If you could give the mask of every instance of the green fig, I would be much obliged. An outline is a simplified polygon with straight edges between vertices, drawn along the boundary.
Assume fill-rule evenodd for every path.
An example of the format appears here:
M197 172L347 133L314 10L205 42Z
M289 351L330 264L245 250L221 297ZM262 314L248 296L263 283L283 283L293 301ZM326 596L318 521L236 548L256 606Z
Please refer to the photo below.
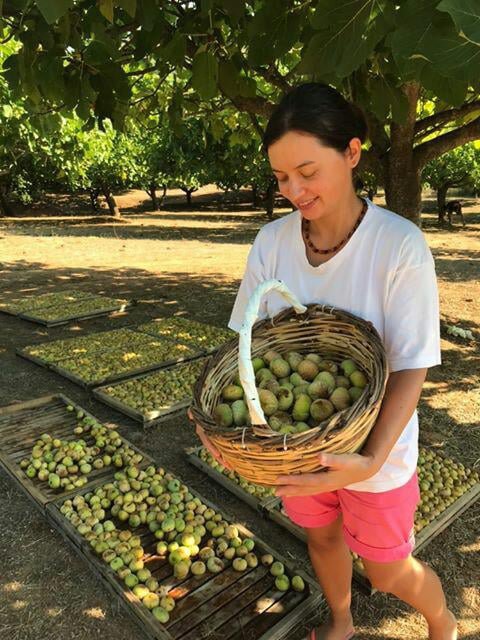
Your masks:
M359 399L363 392L363 389L359 387L353 386L348 389L351 400L354 402Z
M290 381L295 387L301 385L305 384L307 381L297 372L295 372L290 375Z
M322 371L315 377L315 382L320 381L327 389L329 394L331 394L335 388L335 378L330 372L326 371Z
M275 359L271 361L269 367L273 374L278 378L283 378L289 376L291 372L291 367L287 361L280 357Z
M220 403L214 410L214 418L217 425L224 427L230 427L233 423L233 414L230 405L224 403Z
M343 387L347 389L351 388L351 383L349 379L345 376L336 376L336 387Z
M278 381L274 379L270 379L272 380L266 380L262 381L259 385L259 388L266 389L270 391L276 395L277 394L280 387L280 385Z
M312 418L317 422L321 422L329 418L335 412L335 408L333 404L329 400L325 399L318 399L313 402L309 408L309 412Z
M314 400L321 398L327 398L329 394L329 389L322 380L315 379L308 387L307 394Z
M306 394L300 394L296 399L293 407L292 416L295 421L305 421L309 416L309 412L312 401L310 397Z
M319 368L317 364L311 360L304 359L298 364L297 372L304 380L309 381L313 381L319 372Z
M263 358L265 362L269 365L274 359L281 358L281 354L274 350L269 350L264 354Z
M258 370L255 377L257 384L261 384L262 382L275 379L275 377L271 371L267 368L263 368L259 370Z
M248 411L246 403L242 400L237 400L232 403L231 408L233 417L233 421L236 426L243 426L247 423L248 415Z
M357 370L357 366L354 361L350 359L346 359L341 362L340 366L343 371L345 376L350 377L350 376L353 372Z
M283 411L287 411L293 405L294 397L292 391L286 387L280 387L276 395L277 397L279 410Z
M350 395L347 388L342 387L337 387L332 393L329 398L332 403L338 411L348 408L351 404L351 400Z
M271 416L277 411L278 407L278 402L276 396L272 392L265 389L259 389L258 393L261 406L266 416Z
M299 363L303 360L303 356L299 353L294 351L290 352L289 352L285 355L285 359L289 364L292 370L292 371L296 371Z
M335 376L338 372L338 366L334 361L327 359L322 359L319 365L319 369L322 371L326 371L330 373Z
M315 353L310 353L305 356L306 359L311 360L318 366L320 365L320 363L322 360L321 356Z
M305 394L309 395L308 394L309 383L305 382L306 383L297 386L293 388L292 392L295 400L296 399L297 399L299 395Z
M260 369L265 368L265 363L263 359L259 357L256 357L252 359L252 365L255 373L260 370Z
M283 426L292 424L292 417L287 412L283 411L276 411L269 419L268 421L271 428L278 431Z
M352 385L361 388L365 388L367 384L367 379L363 372L356 370L349 376L351 381Z
M236 385L230 384L222 389L222 399L229 401L234 401L243 398L244 394L242 387Z
M295 433L301 433L309 430L310 428L308 424L304 422L295 422L294 425Z

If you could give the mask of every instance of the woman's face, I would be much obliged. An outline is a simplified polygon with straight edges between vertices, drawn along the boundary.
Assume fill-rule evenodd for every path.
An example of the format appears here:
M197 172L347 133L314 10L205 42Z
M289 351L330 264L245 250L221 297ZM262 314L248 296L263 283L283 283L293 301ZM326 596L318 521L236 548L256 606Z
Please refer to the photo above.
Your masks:
M361 150L361 141L357 138L352 139L348 148L343 152L325 146L314 136L291 130L270 146L268 152L271 167L278 181L279 192L301 211L302 216L310 220L321 218L335 211L340 203L351 197L352 191L352 170L359 162Z

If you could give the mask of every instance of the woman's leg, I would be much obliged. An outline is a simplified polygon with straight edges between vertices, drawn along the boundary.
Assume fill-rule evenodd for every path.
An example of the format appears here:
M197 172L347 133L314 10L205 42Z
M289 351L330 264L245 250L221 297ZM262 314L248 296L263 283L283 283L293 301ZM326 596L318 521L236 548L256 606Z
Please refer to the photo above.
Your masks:
M329 622L317 632L317 638L324 640L344 640L353 630L353 623L350 609L351 599L352 559L342 533L342 519L340 515L333 523L319 528L306 528L309 555L326 600L330 608L331 616Z
M363 560L368 577L373 586L380 591L391 593L411 606L424 616L428 624L430 640L457 640L457 630L456 619L447 606L444 593L439 578L429 566L409 555L406 559L387 563L381 563Z

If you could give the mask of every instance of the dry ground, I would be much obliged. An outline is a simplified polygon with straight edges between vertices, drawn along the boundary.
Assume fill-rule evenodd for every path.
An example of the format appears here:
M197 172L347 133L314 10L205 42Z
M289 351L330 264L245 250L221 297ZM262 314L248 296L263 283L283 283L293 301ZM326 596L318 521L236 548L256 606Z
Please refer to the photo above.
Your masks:
M308 566L303 545L271 523L264 520L186 463L181 450L196 441L183 415L145 433L134 422L93 400L85 391L54 374L16 357L13 349L32 343L126 325L167 313L181 313L216 325L226 324L250 244L265 219L261 211L254 211L244 202L223 203L205 191L194 195L194 208L187 210L179 196L171 195L160 213L148 213L142 193L128 193L118 199L126 214L123 222L73 218L65 203L54 208L55 218L37 210L32 221L24 211L20 220L0 220L0 297L71 287L138 299L141 303L128 314L115 318L103 318L49 330L8 316L0 316L0 405L61 391L107 421L115 421L122 432L218 504L251 527L274 546ZM101 636L105 640L129 640L144 637L84 565L10 481L0 471L0 637L15 640L85 640ZM467 229L439 230L434 223L433 202L425 199L424 231L435 257L440 286L442 320L473 330L476 340L470 344L458 339L442 339L444 365L431 371L420 405L422 440L473 466L480 466L479 298L480 204L469 200L466 207ZM480 513L479 503L468 511L419 555L440 574L451 606L460 621L461 639L480 639L480 546L477 536ZM369 598L355 588L353 606L360 639L416 640L426 637L422 620L406 606L381 593ZM300 629L292 640L299 640L303 635Z

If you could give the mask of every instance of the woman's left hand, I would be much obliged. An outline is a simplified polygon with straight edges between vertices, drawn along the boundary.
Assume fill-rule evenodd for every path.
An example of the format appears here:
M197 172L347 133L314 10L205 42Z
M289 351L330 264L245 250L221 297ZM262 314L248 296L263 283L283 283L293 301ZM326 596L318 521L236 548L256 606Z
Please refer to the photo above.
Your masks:
M378 471L372 455L366 454L333 454L323 453L318 456L321 464L327 469L313 473L295 474L278 476L277 483L276 495L280 497L305 496L334 491L354 483L366 480Z

